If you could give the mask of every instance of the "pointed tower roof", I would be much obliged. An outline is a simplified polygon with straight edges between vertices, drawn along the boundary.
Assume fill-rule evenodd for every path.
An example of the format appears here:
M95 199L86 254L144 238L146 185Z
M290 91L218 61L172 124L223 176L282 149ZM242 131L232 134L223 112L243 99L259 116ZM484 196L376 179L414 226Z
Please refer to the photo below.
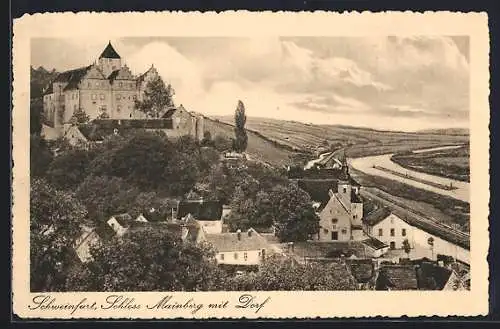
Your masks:
M119 59L121 58L111 44L110 40L109 43L101 54L99 58L106 58Z

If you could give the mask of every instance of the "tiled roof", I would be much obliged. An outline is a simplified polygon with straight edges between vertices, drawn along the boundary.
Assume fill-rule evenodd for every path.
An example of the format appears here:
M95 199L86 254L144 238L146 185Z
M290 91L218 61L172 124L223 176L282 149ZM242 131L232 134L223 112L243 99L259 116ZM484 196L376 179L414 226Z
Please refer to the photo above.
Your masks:
M412 265L385 265L380 268L379 273L376 284L376 290L418 290L418 284L416 267Z
M104 58L119 59L121 58L111 44L111 42L110 41L104 50L99 57L100 58Z
M374 275L374 267L371 259L347 259L346 262L350 268L351 272L356 279L358 283L365 283L369 281Z
M321 210L328 202L330 200L329 191L331 189L335 191L337 190L337 179L298 179L298 187L307 192L312 200L321 204L318 210Z
M177 108L171 108L167 110L162 116L162 118L171 118L173 114L177 111Z
M371 248L375 250L378 250L383 248L388 247L388 245L377 239L373 237L370 237L370 238L363 240L362 243Z
M373 211L366 215L364 219L362 220L368 225L373 226L377 224L386 218L391 214L391 212L387 207L383 207Z
M301 257L318 258L340 258L342 254L346 257L354 256L358 258L365 258L365 248L361 242L357 241L331 241L327 242L311 241L307 241L305 242L295 242L293 248L296 255Z
M79 84L81 80L86 74L91 67L91 65L85 67L65 72L62 74L65 74L64 79L68 79L63 82L69 82L63 90L65 91L68 90L77 89Z
M213 245L217 251L221 252L242 251L249 251L265 249L271 248L266 239L253 229L250 229L246 232L237 233L231 232L233 233L208 234L205 236L207 241ZM240 235L240 239L238 239L238 234Z
M186 228L188 231L184 241L196 243L198 238L201 231L200 226L196 222L192 223L170 222L132 222L130 228L127 232L127 234L143 230L146 230L151 228L172 234L175 238L182 239L183 237L183 228Z
M434 263L428 262L422 262L417 269L417 276L419 285L419 289L428 290L442 290L448 281L452 273L452 270L442 267L441 267Z
M118 223L122 226L128 226L132 220L132 217L127 213L122 213L124 214L120 214L112 216L114 218L115 218Z
M222 216L222 202L218 201L208 200L184 200L179 202L177 214L177 218L180 219L190 214L197 220L220 220Z
M117 76L119 74L120 70L115 70L108 76L108 80L110 80L110 82L113 82Z

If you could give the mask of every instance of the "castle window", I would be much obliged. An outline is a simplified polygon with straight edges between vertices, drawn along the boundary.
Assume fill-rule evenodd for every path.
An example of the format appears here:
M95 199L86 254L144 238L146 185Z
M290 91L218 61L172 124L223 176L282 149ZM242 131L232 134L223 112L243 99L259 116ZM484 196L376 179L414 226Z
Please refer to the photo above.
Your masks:
M121 88L123 86L122 82L119 82L119 87Z
M406 229L403 228L402 231L402 236L406 236Z
M119 105L117 105L117 112L120 112L121 110L121 106Z
M89 81L88 83L88 88L92 87L91 86L91 83Z
M396 229L392 228L390 230L390 236L395 236L395 230Z
M101 100L105 100L105 95L104 94L100 94L100 98Z
M347 229L343 229L341 230L342 234L347 234Z
M332 218L332 223L334 224L338 223L338 219L336 218Z
M343 193L346 193L347 191L346 187L343 187Z
M323 229L323 233L326 234L328 234L328 229Z
M383 236L383 229L379 229L378 232L378 236Z
M244 260L246 261L248 258L247 252L244 252Z
M74 111L76 111L77 107L76 103L75 105L74 103Z
M97 99L97 95L96 94L92 94L91 98L93 99L91 100L96 100Z
M236 251L233 256L235 258L233 259L238 259L238 254Z
M220 259L223 260L224 260L224 255L222 252L220 255Z

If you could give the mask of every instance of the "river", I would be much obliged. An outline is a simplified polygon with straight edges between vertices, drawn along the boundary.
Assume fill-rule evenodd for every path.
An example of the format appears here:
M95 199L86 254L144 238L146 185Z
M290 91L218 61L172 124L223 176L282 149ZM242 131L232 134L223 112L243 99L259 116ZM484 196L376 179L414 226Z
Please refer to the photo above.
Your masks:
M349 165L353 168L369 175L380 176L401 182L405 184L444 195L467 202L469 202L469 183L428 174L406 169L391 161L392 154L382 154L384 155L371 156L359 158L349 159L348 160ZM446 190L426 184L392 174L388 172L373 168L374 165L382 167L418 178L429 181L445 185L450 185L450 181L456 189L450 190ZM436 151L436 148L431 149Z

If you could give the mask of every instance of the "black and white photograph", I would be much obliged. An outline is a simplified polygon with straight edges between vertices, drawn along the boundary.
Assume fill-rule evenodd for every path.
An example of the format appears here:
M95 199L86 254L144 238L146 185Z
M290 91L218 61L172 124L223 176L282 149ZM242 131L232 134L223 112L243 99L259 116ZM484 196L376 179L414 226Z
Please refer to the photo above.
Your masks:
M381 291L388 295L406 291L470 292L472 274L471 235L474 218L471 214L471 153L472 117L477 109L471 106L471 47L473 40L468 34L410 34L359 35L141 36L103 29L96 35L37 36L29 38L29 110L29 151L29 246L29 292L39 296L32 301L39 309L56 307L49 293L122 292L302 292ZM152 304L159 308L195 307L178 304L168 296ZM133 300L115 294L109 305L132 308ZM251 295L242 295L239 303L253 302ZM267 300L263 297L254 307L264 307Z

